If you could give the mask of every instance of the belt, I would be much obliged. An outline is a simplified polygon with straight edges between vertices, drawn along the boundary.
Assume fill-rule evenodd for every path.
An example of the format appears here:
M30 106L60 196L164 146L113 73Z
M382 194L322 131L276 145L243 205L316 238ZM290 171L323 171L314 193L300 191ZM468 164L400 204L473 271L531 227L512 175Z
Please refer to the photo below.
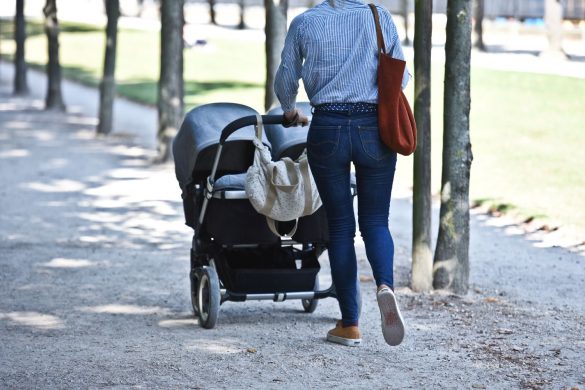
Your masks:
M315 106L314 109L315 112L341 112L364 113L370 113L377 112L377 104L373 103L357 102L359 103L326 103Z

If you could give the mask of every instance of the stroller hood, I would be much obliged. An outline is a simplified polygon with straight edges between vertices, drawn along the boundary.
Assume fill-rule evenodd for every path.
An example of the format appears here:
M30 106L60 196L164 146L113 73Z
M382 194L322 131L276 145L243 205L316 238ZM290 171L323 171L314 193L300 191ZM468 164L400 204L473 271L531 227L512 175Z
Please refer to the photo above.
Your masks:
M180 186L185 195L186 188L193 180L209 175L222 130L231 122L244 116L257 115L256 110L243 105L232 103L213 103L194 108L187 114L178 133L173 142L173 153L175 164L175 173ZM255 138L254 126L248 126L237 131L229 137L225 145L220 162L220 171L223 166L228 170L236 171L238 170L245 171L253 158L253 145L251 141ZM271 145L263 134L263 143L269 146Z

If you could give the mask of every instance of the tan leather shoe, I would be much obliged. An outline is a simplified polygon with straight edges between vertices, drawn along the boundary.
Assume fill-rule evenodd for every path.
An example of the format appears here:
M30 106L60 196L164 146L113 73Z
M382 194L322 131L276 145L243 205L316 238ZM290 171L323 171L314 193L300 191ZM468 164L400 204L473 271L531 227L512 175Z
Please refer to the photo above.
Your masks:
M327 336L327 341L347 346L358 346L361 342L361 335L358 326L354 326L342 327L341 321L338 321L335 328L328 331Z

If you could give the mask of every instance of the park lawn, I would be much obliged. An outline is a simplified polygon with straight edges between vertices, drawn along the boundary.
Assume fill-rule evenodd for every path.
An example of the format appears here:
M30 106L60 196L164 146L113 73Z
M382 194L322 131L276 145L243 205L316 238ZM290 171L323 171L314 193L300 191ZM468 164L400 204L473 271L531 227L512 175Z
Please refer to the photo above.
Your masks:
M582 149L585 145L585 80L558 76L511 72L474 68L472 72L471 138L474 157L471 178L471 198L475 201L485 202L525 217L535 216L548 223L572 226L585 238L585 175L581 172L585 166L585 154ZM261 111L263 104L263 84L265 77L263 42L239 39L236 32L232 37L209 37L207 46L185 49L185 101L188 108L209 102L226 101L242 103ZM120 33L117 63L118 94L149 104L156 104L156 82L159 70L159 36L157 32L121 29ZM98 85L103 60L104 34L100 29L65 26L60 36L62 64L65 76L90 85ZM442 128L443 64L433 63L432 107L433 187L435 193L439 193L440 181ZM27 39L27 62L41 68L46 61L46 45L44 35L37 33ZM412 157L399 159L396 186L411 187ZM9 54L15 49L11 39L1 41L3 55ZM411 82L406 94L412 99L413 87ZM304 100L305 95L301 92L298 100Z

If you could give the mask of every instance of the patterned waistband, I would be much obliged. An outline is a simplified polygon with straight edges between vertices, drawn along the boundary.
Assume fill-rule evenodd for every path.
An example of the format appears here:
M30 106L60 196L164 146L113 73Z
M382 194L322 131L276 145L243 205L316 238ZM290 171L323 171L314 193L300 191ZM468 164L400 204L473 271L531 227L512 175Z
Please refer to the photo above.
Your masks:
M368 113L377 112L377 104L371 103L357 102L359 103L325 103L314 107L314 111L317 112L323 111L328 112L340 112L363 113Z

